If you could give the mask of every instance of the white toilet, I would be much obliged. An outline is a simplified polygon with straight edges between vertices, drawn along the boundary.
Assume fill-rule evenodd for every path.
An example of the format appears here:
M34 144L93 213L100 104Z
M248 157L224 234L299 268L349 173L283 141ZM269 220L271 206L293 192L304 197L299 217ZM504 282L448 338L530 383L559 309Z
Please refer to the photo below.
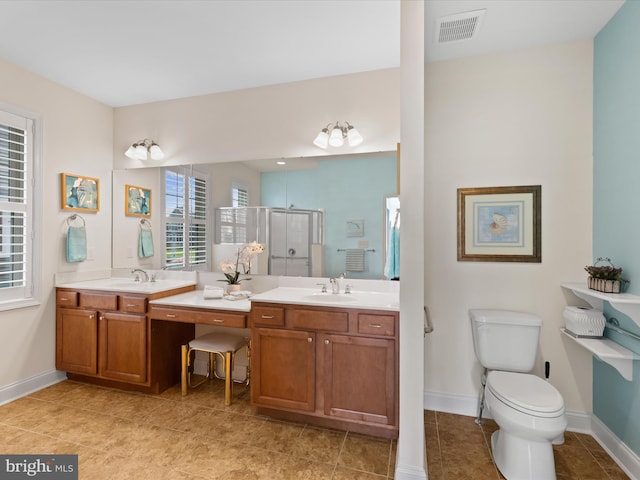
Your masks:
M534 375L528 374L534 367L542 320L535 315L519 312L482 309L470 309L469 314L471 320L475 355L488 373L485 386L486 406L500 428L492 434L491 445L495 463L507 480L556 480L552 441L561 438L567 426L563 399L560 393L549 383Z

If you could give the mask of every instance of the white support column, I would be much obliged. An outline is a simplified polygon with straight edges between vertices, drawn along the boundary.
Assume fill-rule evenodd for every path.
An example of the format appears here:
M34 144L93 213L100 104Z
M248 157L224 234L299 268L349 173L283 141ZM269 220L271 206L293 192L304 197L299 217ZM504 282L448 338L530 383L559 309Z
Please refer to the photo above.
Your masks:
M424 138L424 2L420 0L401 0L401 123L400 197L402 217L400 241L400 279L400 425L395 474L395 480L414 480L427 478L425 449L423 392L424 388L424 319L423 315L424 299Z

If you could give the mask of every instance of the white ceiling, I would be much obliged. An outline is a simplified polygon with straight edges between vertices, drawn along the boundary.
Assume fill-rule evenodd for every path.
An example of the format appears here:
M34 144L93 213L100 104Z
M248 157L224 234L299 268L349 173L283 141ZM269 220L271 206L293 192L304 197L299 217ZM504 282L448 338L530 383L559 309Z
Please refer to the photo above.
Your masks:
M400 31L400 0L394 0L109 0L1 0L0 5L0 57L112 106L122 106L395 67L399 67ZM623 4L625 0L426 0L425 5L425 61L437 61L594 37ZM441 16L486 8L484 19L476 39L439 45L434 40L435 24Z

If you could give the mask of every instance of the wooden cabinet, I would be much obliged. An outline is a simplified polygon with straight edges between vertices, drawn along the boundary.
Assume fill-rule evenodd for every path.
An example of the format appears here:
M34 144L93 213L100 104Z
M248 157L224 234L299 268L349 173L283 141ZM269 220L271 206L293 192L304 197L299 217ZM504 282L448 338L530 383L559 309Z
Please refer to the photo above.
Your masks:
M392 312L282 304L253 303L251 312L252 348L252 403L263 413L288 420L300 421L387 437L398 437L398 313Z
M306 411L315 411L315 332L262 328L257 328L252 333L252 360L253 364L252 375L252 400L255 404ZM255 368L256 364L260 367Z
M194 328L192 324L165 324L161 322L153 326L147 315L148 300L180 292L164 292L160 294L148 295L58 288L56 292L57 305L56 314L56 368L67 372L68 378L122 388L158 393L179 380L179 359L180 345L193 338Z
M56 369L92 375L97 374L97 354L98 350L97 323L97 311L80 309L58 308L57 315L56 336L57 340L56 359Z

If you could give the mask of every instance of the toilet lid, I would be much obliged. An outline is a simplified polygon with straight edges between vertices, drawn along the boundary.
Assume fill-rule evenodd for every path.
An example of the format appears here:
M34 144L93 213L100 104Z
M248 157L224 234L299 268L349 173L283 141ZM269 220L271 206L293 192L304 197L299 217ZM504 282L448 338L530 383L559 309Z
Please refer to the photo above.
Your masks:
M556 417L564 412L564 403L561 394L549 383L534 375L513 372L491 371L487 378L486 386L499 400L517 410L534 416L545 417Z

